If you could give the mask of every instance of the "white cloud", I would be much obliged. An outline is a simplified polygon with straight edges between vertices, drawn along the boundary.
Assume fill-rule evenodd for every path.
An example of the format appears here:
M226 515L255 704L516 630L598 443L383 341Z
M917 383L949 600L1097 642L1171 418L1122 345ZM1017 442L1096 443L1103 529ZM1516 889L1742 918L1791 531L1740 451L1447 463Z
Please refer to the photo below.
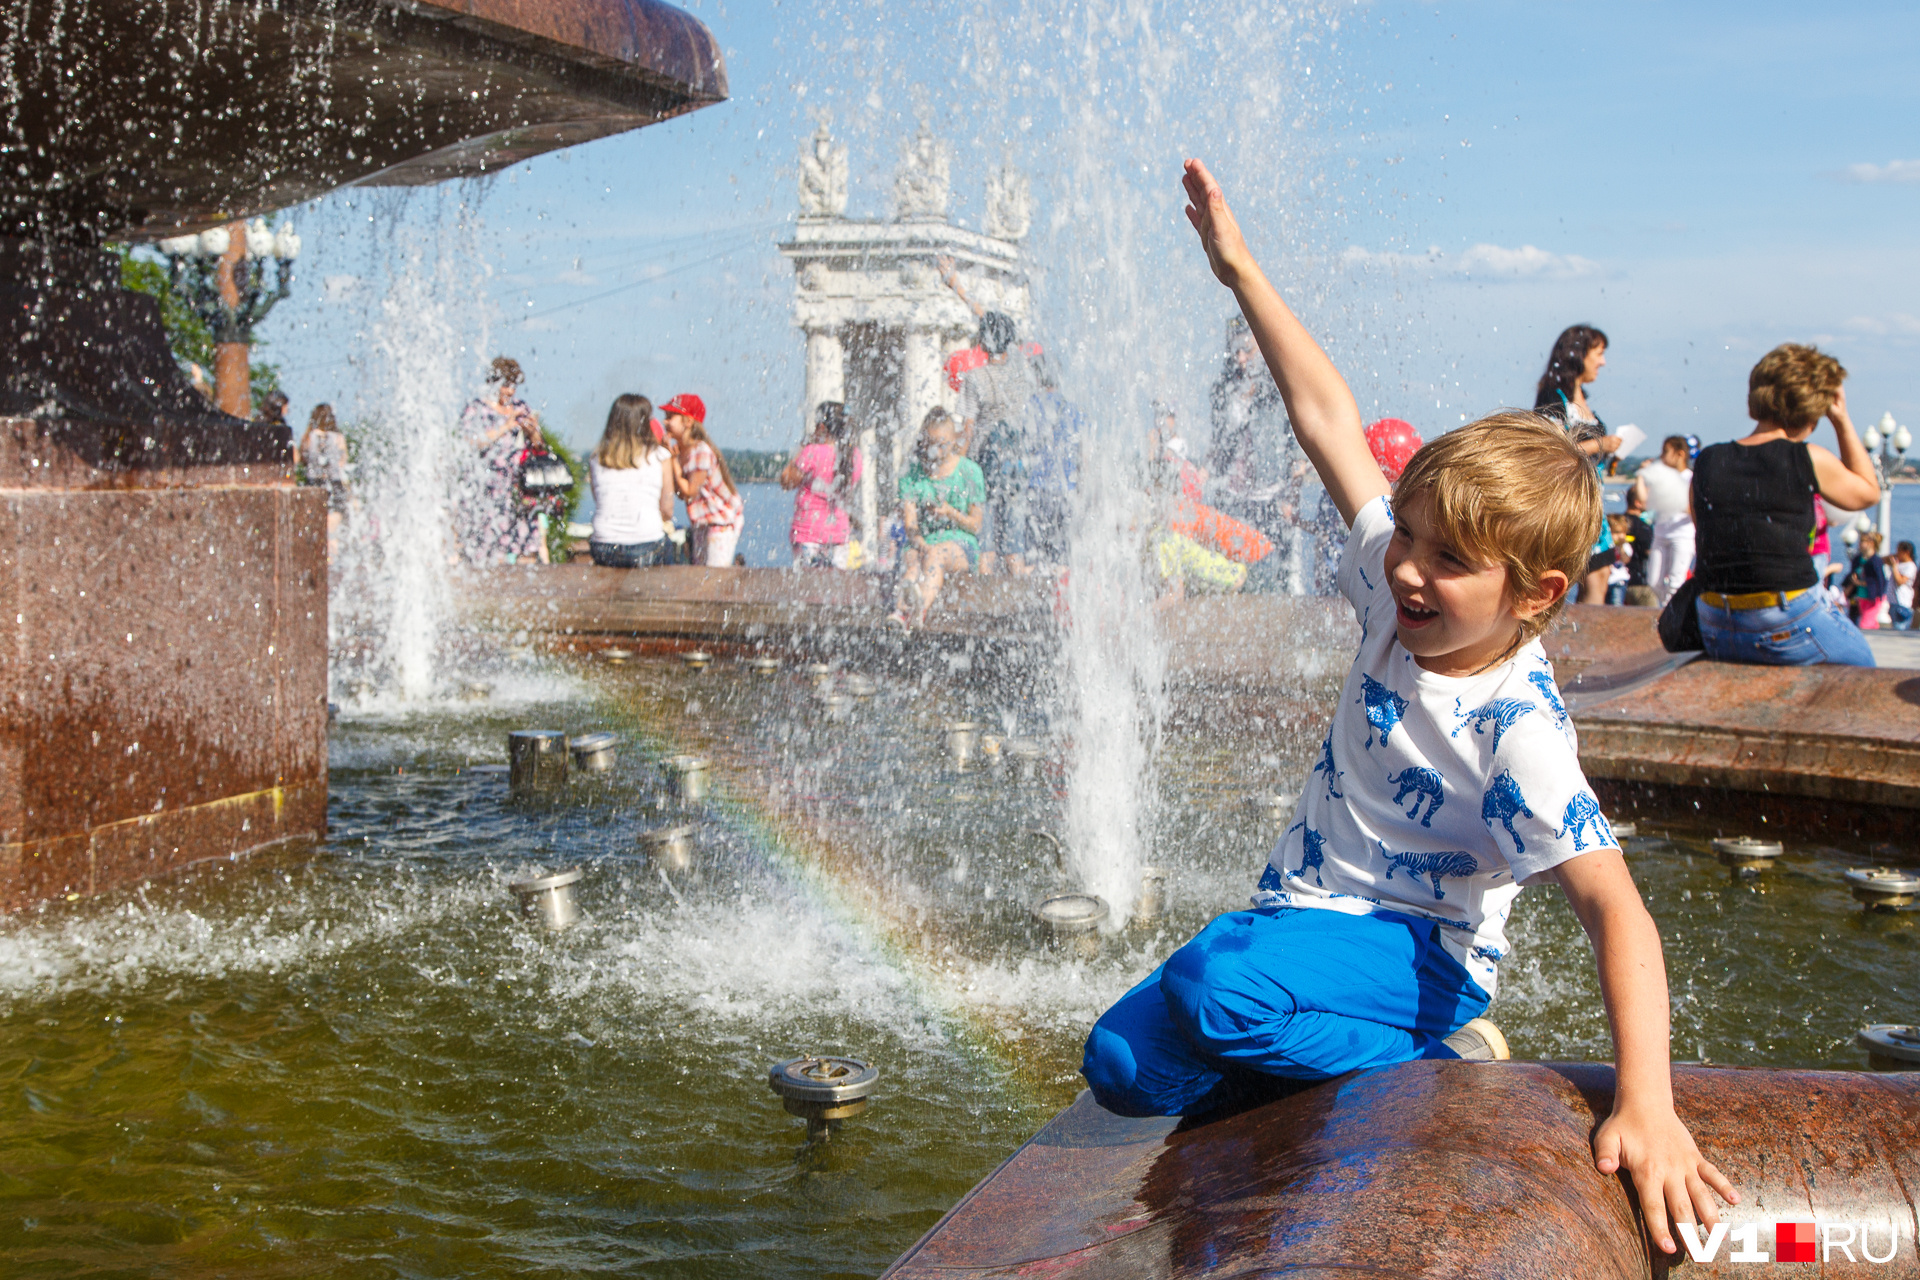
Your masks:
M1903 183L1920 182L1920 160L1894 160L1882 165L1867 163L1858 163L1847 166L1839 176L1845 181L1856 183L1879 183L1886 182Z
M600 277L582 270L577 266L561 272L556 277L557 282L570 285L588 286L600 283Z
M533 332L557 332L561 327L558 321L550 317L532 317L523 321L520 326L524 331Z
M1845 322L1845 328L1851 332L1879 336L1920 336L1920 317L1905 313L1891 313L1883 316L1856 316Z
M1529 245L1512 248L1481 242L1452 257L1433 245L1423 254L1410 254L1391 251L1373 252L1354 246L1343 253L1342 262L1350 267L1396 271L1420 271L1439 276L1488 279L1563 279L1598 274L1600 264L1583 256L1557 254Z
M354 296L361 289L362 281L358 276L347 274L326 275L322 280L324 300L330 302L344 301Z

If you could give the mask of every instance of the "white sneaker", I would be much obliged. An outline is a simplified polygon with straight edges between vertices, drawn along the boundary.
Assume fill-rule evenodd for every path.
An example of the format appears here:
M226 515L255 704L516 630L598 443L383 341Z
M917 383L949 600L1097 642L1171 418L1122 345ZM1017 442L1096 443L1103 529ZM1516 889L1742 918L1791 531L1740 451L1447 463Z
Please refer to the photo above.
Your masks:
M1443 1039L1443 1043L1456 1052L1461 1059L1481 1061L1510 1060L1511 1053L1503 1034L1493 1022L1483 1017L1476 1017Z

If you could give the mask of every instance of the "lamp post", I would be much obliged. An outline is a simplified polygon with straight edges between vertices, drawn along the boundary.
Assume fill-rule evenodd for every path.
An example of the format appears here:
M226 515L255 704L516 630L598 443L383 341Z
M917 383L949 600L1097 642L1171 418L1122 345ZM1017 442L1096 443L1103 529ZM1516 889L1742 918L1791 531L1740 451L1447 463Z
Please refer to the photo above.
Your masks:
M253 414L249 360L254 330L277 302L289 296L293 266L301 245L290 223L272 232L263 218L249 224L238 221L197 234L161 240L158 247L168 258L172 286L211 332L215 346L214 369L217 407L230 414L249 419ZM276 278L270 286L268 263L274 264Z
M1883 552L1891 537L1891 513L1892 499L1889 476L1904 460L1905 453L1913 443L1911 433L1907 427L1898 424L1889 410L1876 425L1869 425L1862 437L1862 442L1875 460L1881 491L1878 525Z

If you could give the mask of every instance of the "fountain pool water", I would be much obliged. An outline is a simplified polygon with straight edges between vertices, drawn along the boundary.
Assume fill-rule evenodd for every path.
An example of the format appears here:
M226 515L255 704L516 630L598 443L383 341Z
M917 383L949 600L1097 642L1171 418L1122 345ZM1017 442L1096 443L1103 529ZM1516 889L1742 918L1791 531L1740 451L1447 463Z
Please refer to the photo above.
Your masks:
M212 865L133 891L21 915L0 929L0 1068L13 1087L0 1096L0 1247L18 1272L258 1273L811 1275L876 1273L1077 1090L1078 1045L1093 1015L1213 913L1244 904L1266 841L1244 799L1259 774L1295 778L1310 765L1276 729L1271 766L1176 726L1164 734L1153 840L1169 879L1165 917L1115 930L1094 958L1043 945L1031 908L1062 882L1051 848L1027 831L1065 823L1059 742L1034 779L944 770L938 725L992 710L990 695L883 675L871 714L826 726L803 671L762 679L731 663L698 675L665 658L586 664L533 683L495 674L495 700L374 716L346 711L332 733L332 833L322 847ZM1740 1065L1865 1066L1853 1033L1865 1022L1909 1022L1920 1003L1920 913L1862 911L1842 875L1871 851L1793 843L1764 880L1733 883L1711 853L1706 826L1630 839L1629 858L1664 933L1675 994L1675 1056ZM1556 893L1523 894L1496 1015L1520 1056L1605 1059L1609 1048L1586 943ZM498 772L507 731L530 721L617 732L624 746L612 771L575 780L561 798L515 802ZM766 1087L767 1064L806 1054L840 1054L883 1066L870 1111L819 1147ZM579 924L553 933L518 917L508 882L579 862ZM643 829L694 822L701 852L692 873L663 882L637 843ZM710 759L716 794L696 811L668 795L658 761L685 752Z

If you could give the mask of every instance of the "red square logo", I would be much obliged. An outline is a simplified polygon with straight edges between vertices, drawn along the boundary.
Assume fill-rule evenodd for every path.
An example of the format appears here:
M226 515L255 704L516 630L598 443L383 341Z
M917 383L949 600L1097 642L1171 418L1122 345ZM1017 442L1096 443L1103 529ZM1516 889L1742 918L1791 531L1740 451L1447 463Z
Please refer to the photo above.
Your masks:
M1803 1222L1782 1222L1775 1225L1775 1261L1783 1263L1816 1262L1815 1224Z

